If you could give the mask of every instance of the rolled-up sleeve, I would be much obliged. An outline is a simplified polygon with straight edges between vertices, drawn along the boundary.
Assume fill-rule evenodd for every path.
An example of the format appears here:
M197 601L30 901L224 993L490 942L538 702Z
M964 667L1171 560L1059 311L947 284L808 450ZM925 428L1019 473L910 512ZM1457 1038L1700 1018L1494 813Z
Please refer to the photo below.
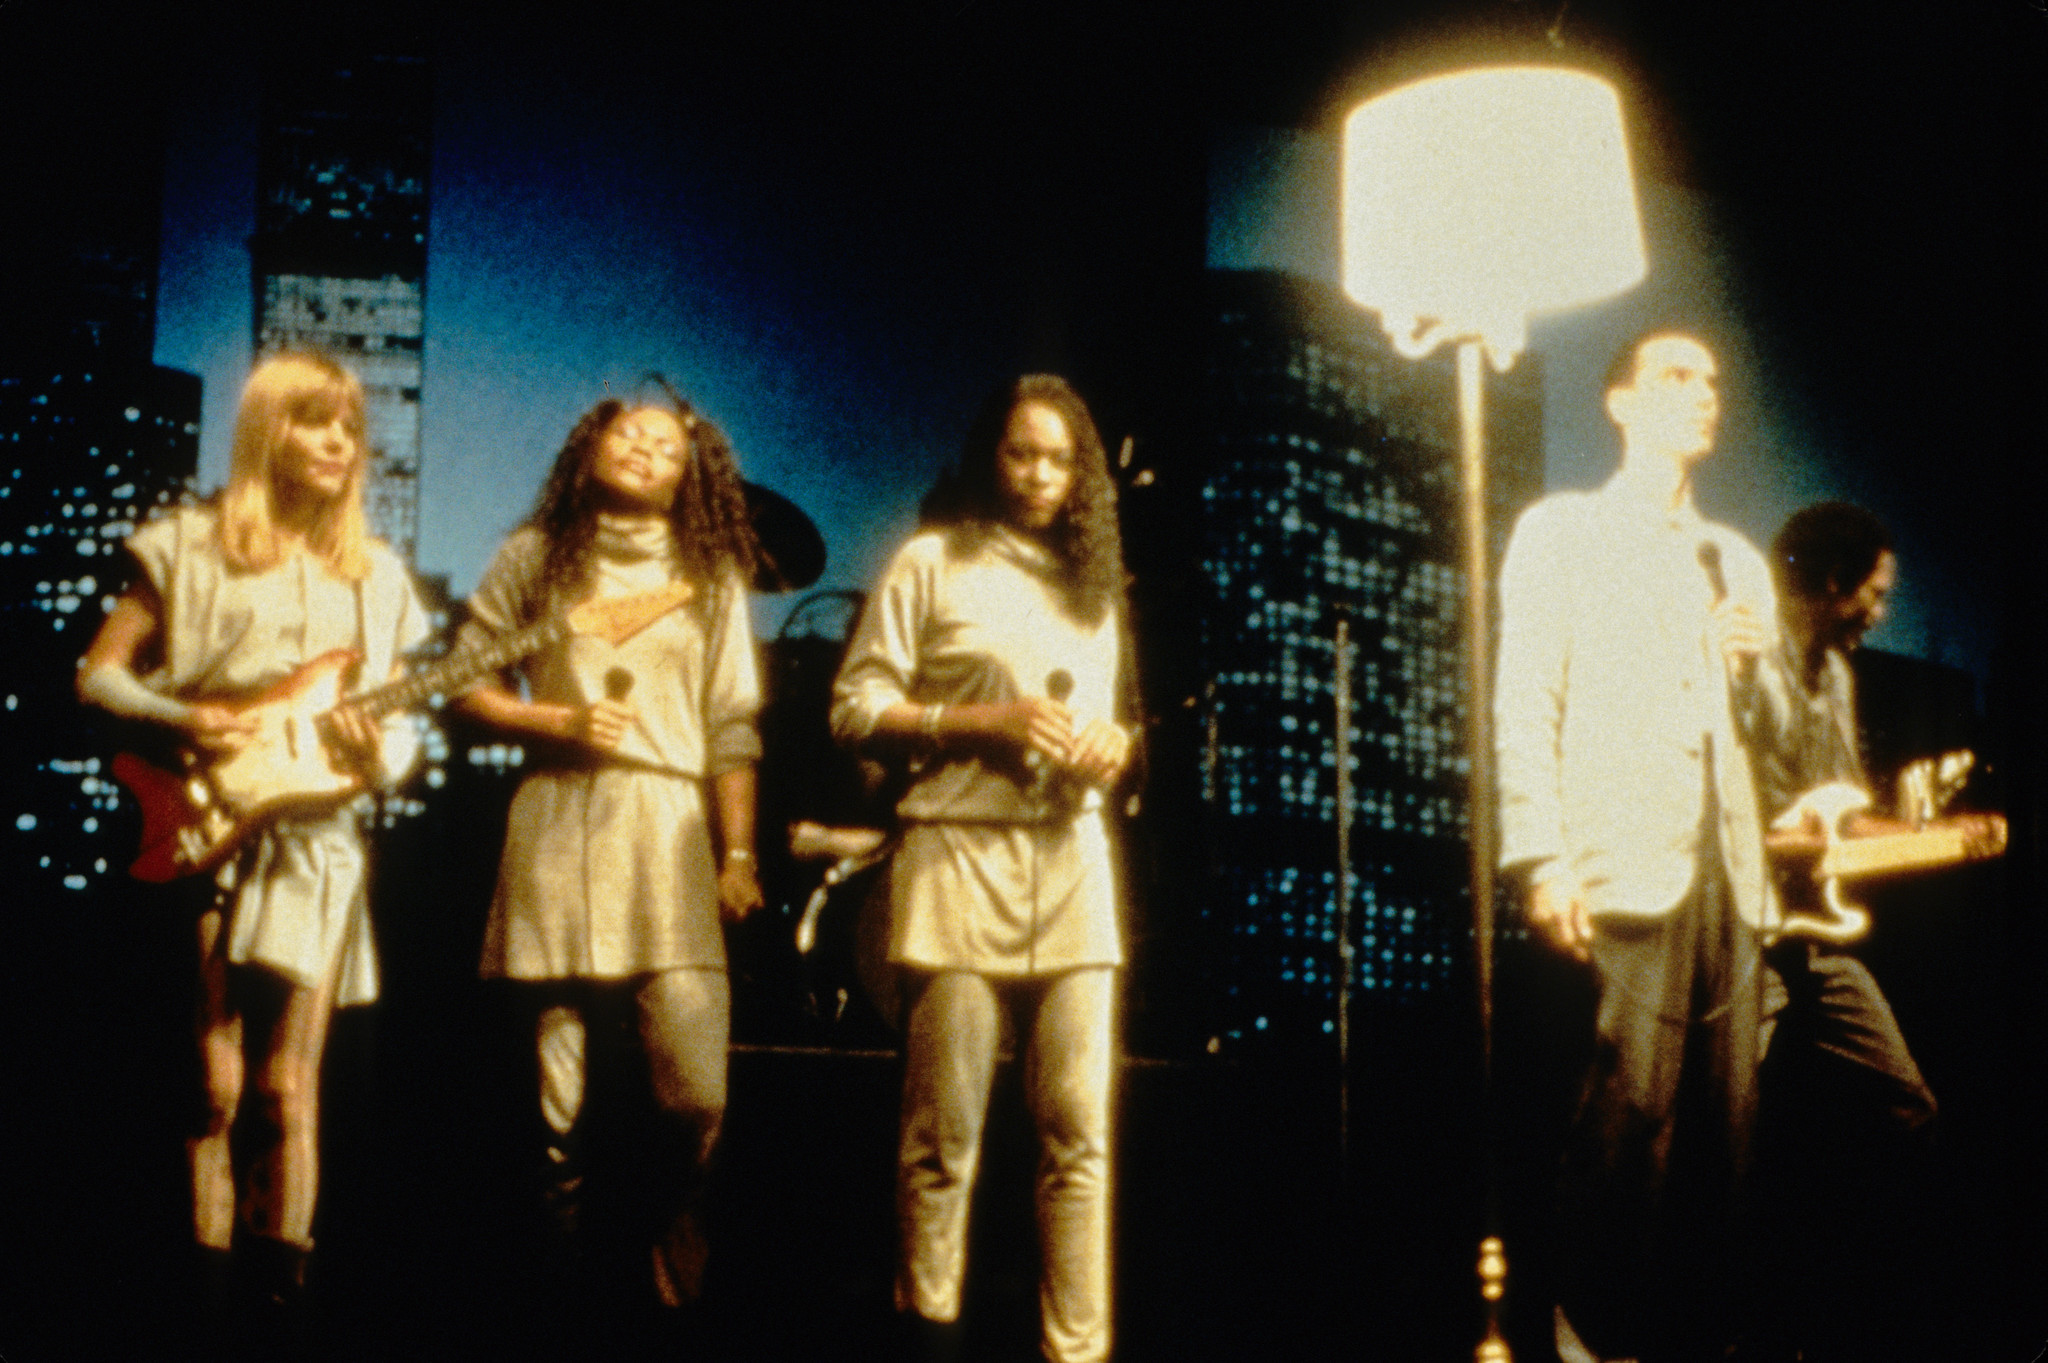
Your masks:
M762 751L757 722L762 700L745 588L737 576L729 576L721 583L707 647L705 687L705 762L707 775L714 775L759 761Z
M160 600L167 599L171 590L172 565L177 555L182 520L177 515L167 515L146 524L129 536L125 543L128 551L139 566Z
M869 740L886 709L912 698L924 623L929 618L937 568L931 541L913 539L888 566L869 599L849 646L834 686L830 728L841 745L857 746Z
M528 596L532 592L544 562L546 544L537 531L523 527L507 538L500 546L468 600L469 616L458 632L455 642L457 650L479 648L520 627L526 617ZM499 674L500 683L511 685L511 668Z
M1564 856L1565 846L1561 777L1562 745L1571 645L1569 626L1572 579L1568 537L1558 515L1559 502L1535 505L1521 517L1510 541L1501 571L1501 631L1494 700L1502 866L1537 872Z

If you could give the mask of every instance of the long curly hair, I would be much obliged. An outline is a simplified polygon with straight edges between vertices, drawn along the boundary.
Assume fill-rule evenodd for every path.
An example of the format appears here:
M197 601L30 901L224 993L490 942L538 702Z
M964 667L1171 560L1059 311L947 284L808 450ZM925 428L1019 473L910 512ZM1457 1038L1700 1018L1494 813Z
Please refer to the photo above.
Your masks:
M990 395L968 430L957 464L943 471L920 505L920 526L947 530L950 551L962 556L979 547L1008 516L998 472L998 452L1013 411L1027 403L1042 404L1059 413L1075 445L1074 478L1066 499L1050 526L1039 534L1059 566L1059 583L1067 613L1080 624L1096 625L1113 606L1121 610L1127 582L1117 512L1117 496L1101 437L1083 400L1062 377L1030 373Z
M537 615L550 604L570 600L584 584L604 497L590 474L602 439L613 422L634 411L663 406L675 416L690 446L669 518L683 570L692 580L711 585L730 572L751 583L774 568L757 537L732 449L723 432L662 379L655 377L660 399L632 402L610 396L589 409L574 426L558 455L526 523L544 534L548 549L529 609Z

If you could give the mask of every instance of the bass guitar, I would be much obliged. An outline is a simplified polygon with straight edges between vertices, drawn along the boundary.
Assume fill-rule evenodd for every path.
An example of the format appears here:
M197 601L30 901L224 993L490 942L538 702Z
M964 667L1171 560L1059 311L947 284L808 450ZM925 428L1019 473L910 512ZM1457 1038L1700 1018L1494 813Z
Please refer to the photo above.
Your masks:
M372 719L461 691L475 681L574 634L600 637L617 646L687 600L694 589L681 581L650 591L587 601L482 646L460 651L400 680L351 696L344 690L360 661L355 653L340 649L315 658L263 693L227 704L252 726L245 743L231 753L208 753L188 748L179 755L183 771L173 772L129 752L116 755L111 770L136 798L143 818L140 852L128 870L136 879L157 884L218 868L261 824L286 812L307 812L336 807L365 788L362 774L336 762L324 739L326 716L344 703Z

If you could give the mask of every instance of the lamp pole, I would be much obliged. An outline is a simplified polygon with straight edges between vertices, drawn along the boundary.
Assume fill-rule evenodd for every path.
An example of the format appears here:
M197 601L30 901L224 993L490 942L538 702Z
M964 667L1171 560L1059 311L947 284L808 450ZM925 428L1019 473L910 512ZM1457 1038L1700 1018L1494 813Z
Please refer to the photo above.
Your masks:
M1493 1079L1496 799L1491 693L1490 603L1482 355L1504 372L1527 344L1530 315L1582 306L1611 296L1643 279L1647 267L1619 103L1611 86L1589 74L1546 65L1468 69L1409 83L1360 105L1346 120L1342 232L1344 288L1355 301L1378 312L1396 350L1417 360L1448 341L1456 347L1466 660L1469 874L1481 1042L1488 1231L1479 1247L1478 1267L1487 1322L1478 1363L1509 1363L1499 1319L1507 1271L1503 1243L1497 1235L1499 1167Z
M1482 344L1477 338L1465 338L1457 345L1457 386L1460 438L1461 533L1464 553L1468 759L1468 850L1482 1044L1482 1074L1490 1093L1492 1077L1495 810L1494 805L1494 751L1491 703L1490 594L1484 453Z
M1496 852L1493 718L1491 704L1491 615L1484 429L1482 341L1468 336L1457 343L1456 361L1460 446L1460 524L1464 559L1468 760L1468 863L1474 938L1475 971L1480 1018L1484 1140L1489 1200L1497 1199L1499 1154L1493 1080L1493 980L1495 913L1494 863ZM1478 1363L1510 1363L1510 1352L1500 1332L1500 1311L1505 1289L1506 1264L1502 1240L1490 1231L1498 1219L1498 1206L1488 1205L1485 1216L1489 1231L1480 1244L1478 1267L1487 1331L1475 1354Z

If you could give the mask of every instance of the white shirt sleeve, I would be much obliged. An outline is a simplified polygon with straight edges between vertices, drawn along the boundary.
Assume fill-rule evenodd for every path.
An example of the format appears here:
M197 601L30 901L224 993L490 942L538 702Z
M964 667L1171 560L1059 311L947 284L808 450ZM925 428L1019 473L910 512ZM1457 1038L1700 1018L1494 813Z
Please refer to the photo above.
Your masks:
M944 550L936 538L919 536L904 547L886 569L870 597L849 645L834 687L831 724L835 739L845 745L858 745L871 736L883 713L894 705L910 699L912 682L918 668L922 636L936 586L937 554Z
M1501 626L1494 701L1502 867L1529 867L1539 880L1565 852L1561 777L1562 737L1572 650L1570 605L1574 582L1569 503L1553 499L1534 505L1520 517L1504 557L1500 587Z

